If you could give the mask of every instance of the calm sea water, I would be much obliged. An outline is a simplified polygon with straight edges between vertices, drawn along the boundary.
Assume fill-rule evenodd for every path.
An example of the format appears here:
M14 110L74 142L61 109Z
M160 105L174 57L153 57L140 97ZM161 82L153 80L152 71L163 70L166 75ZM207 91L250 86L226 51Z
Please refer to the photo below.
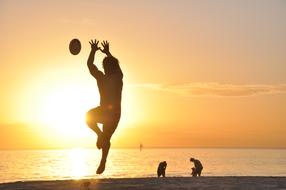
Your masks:
M137 149L111 149L106 169L103 175L96 175L96 171L101 155L101 151L94 149L73 149L69 150L42 150L8 151L0 151L0 182L7 182L23 180L44 180L92 178L119 178L126 177L130 178L139 177L155 177L159 161L167 161L167 176L190 176L190 171L193 166L189 161L190 156L200 159L204 166L203 175L208 176L286 176L286 149L143 149L141 152Z

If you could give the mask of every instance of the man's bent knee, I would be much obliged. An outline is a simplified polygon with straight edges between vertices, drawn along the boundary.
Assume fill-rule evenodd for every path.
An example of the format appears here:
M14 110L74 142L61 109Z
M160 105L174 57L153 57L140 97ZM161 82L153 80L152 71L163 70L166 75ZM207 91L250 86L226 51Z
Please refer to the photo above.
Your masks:
M86 117L85 118L86 124L90 127L92 127L94 124L94 122L90 113L90 111L86 113Z
M86 113L86 119L85 117L86 123L89 127L93 127L93 126L97 125L98 122L96 118L97 116L97 110L98 109L94 108L90 110Z

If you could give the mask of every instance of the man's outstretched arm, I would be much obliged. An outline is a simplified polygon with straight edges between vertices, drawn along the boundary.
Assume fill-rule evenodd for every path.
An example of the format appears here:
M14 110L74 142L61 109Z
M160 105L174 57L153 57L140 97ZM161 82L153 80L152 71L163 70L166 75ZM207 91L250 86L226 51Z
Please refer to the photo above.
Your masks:
M92 40L89 42L91 46L91 50L88 58L87 65L92 76L93 76L97 79L104 74L100 71L98 69L94 63L94 59L96 51L100 49L98 46L99 41L98 41L95 39L94 41Z

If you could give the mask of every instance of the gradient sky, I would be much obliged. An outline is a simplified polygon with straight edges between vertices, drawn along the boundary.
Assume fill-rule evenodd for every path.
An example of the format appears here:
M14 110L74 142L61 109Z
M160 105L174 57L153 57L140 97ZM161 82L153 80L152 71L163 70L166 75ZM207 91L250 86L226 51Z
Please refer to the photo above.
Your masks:
M209 0L202 1L180 0L134 1L130 0L118 1L113 0L81 1L70 0L52 1L24 0L0 0L0 62L1 66L0 83L1 87L0 100L0 149L43 148L94 147L95 136L84 124L85 112L99 104L99 97L95 80L90 76L86 64L90 48L88 41L93 38L110 41L111 51L119 60L124 73L123 108L122 118L112 140L113 147L138 147L140 142L147 147L249 147L286 148L286 21L286 2L282 0L219 0L215 1ZM69 41L77 37L82 43L82 50L78 56L71 55L68 50ZM101 69L103 55L99 53L96 59L96 65Z

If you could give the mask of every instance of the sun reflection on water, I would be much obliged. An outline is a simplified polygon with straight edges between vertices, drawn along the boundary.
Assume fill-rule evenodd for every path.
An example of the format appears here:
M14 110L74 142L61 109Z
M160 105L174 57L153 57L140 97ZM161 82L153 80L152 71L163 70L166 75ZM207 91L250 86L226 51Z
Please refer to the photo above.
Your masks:
M83 178L83 177L88 175L87 165L86 160L87 157L86 150L85 150L81 148L74 148L76 149L71 149L69 153L70 162L71 168L71 177L75 179L78 179Z

